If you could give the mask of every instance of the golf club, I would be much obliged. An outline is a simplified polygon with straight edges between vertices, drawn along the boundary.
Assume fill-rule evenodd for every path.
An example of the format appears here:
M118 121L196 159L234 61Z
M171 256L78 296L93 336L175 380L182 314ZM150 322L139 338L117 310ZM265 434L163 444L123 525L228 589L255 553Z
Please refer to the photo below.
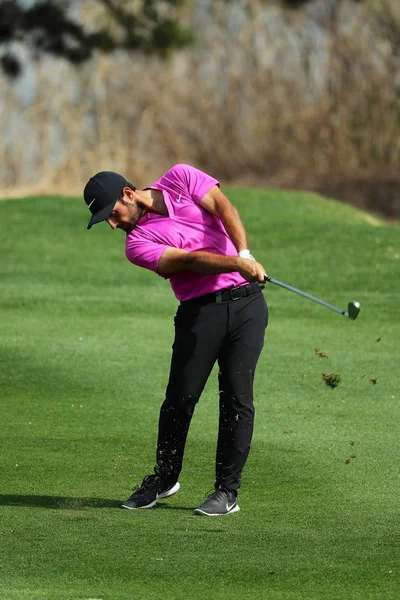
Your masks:
M304 292L287 284L273 278L269 276L266 276L265 281L268 282L273 283L279 286L294 292L305 297L330 309L352 320L356 319L358 315L360 310L360 306L359 302L355 301L350 301L348 304L348 310L346 311L340 309L322 300Z

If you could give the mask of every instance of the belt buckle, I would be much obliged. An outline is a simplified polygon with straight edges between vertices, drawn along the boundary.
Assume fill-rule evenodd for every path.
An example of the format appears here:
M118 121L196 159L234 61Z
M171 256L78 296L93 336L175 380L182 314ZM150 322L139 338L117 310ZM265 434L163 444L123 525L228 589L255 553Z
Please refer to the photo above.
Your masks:
M229 294L230 300L235 301L241 299L242 296L235 297L233 293L234 293L236 289L241 289L239 288L231 288L233 289L229 290Z
M215 302L218 303L222 303L222 292L220 291L218 292L216 292L216 298Z

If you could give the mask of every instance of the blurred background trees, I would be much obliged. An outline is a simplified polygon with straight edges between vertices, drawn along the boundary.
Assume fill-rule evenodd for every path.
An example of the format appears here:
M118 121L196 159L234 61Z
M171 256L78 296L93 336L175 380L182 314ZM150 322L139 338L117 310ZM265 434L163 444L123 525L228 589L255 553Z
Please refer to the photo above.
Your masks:
M139 185L147 184L175 161L191 162L224 180L236 183L321 190L333 196L394 216L400 215L400 7L397 0L89 0L82 2L71 0L0 0L0 57L2 68L0 83L0 170L3 188L32 187L79 193L90 174L104 168L122 171Z
M183 0L143 0L138 2L126 0L99 0L83 3L76 0L0 0L0 45L4 45L1 60L3 71L10 77L17 77L22 70L22 59L9 45L13 42L19 42L29 51L30 55L38 60L47 54L62 58L77 66L90 59L96 50L109 53L119 49L127 51L141 51L148 54L157 53L164 56L191 43L194 39L193 32L179 23L179 10L183 5Z

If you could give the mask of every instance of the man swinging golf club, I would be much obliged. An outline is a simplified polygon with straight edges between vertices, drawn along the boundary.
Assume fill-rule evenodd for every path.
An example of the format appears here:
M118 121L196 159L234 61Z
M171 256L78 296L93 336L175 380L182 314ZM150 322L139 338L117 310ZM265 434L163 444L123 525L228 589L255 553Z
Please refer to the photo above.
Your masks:
M237 211L221 191L219 181L190 165L177 164L149 187L138 190L121 175L108 171L98 173L91 178L84 189L84 199L92 215L88 227L105 220L114 229L123 229L126 233L126 256L134 264L148 269L169 280L176 297L180 301L175 318L175 334L168 386L160 412L156 458L154 473L145 477L141 485L121 506L128 509L140 509L153 507L158 499L170 496L178 491L186 438L195 407L215 362L219 364L219 424L216 457L215 490L193 512L198 515L224 515L239 511L237 495L241 482L241 474L249 453L254 421L253 384L256 365L264 343L264 335L268 320L268 312L261 285L266 278L265 269L250 255L245 229Z

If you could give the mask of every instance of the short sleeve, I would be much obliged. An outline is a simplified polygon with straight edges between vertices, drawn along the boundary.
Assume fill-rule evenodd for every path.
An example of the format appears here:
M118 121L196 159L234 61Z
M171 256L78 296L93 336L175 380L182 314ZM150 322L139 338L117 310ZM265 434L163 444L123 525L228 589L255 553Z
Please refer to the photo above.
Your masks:
M204 172L196 168L186 164L178 164L173 167L174 175L182 181L187 191L196 203L199 203L210 190L210 189L216 185L220 187L220 183L218 180Z
M127 239L125 253L129 261L136 265L150 270L157 273L158 264L162 255L168 246L168 245L146 240L131 240Z

